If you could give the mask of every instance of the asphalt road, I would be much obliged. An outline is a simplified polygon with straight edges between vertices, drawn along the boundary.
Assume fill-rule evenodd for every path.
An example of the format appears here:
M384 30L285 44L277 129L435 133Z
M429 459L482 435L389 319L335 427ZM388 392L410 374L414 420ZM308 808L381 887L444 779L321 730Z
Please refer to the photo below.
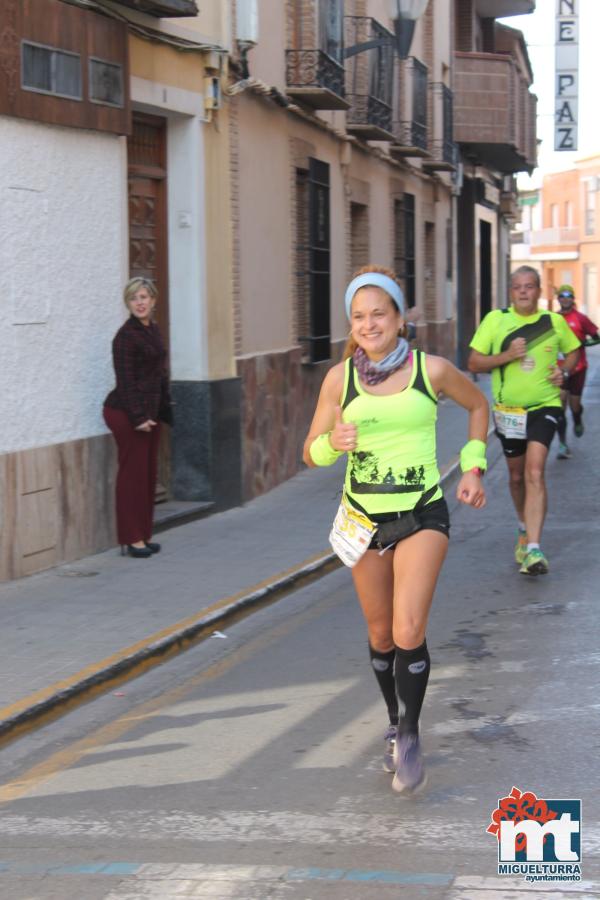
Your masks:
M600 778L598 608L599 545L597 448L600 443L600 371L596 365L585 399L587 429L569 461L556 461L554 446L548 468L550 507L543 544L552 568L548 577L521 577L512 559L514 522L502 459L485 478L490 501L484 511L454 508L450 551L436 595L428 637L433 668L421 726L430 783L423 793L411 799L396 795L380 765L385 714L368 661L364 630L347 570L338 571L264 609L168 663L7 747L0 756L0 896L5 900L169 900L176 897L235 898L239 900L386 900L397 897L454 900L600 896ZM582 882L526 885L521 876L497 876L497 839L485 831L497 802L515 786L543 798L582 798Z

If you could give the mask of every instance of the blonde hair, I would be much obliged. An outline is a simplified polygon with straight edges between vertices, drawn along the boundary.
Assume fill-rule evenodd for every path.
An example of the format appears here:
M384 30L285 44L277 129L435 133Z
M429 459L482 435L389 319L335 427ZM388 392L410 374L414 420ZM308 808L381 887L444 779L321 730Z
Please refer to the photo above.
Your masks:
M153 299L156 301L158 297L158 292L154 283L151 279L139 276L132 278L125 284L123 294L123 299L126 306L129 307L129 303L134 299L135 295L141 288L145 288Z
M353 274L351 280L361 275L369 273L377 273L385 275L393 280L401 287L399 280L395 272L390 268L374 264L368 264L356 270ZM358 345L350 333L343 352L342 360L346 360L353 355ZM399 337L406 337L407 333L405 322L399 330ZM393 299L389 297L391 303L397 308L396 304Z

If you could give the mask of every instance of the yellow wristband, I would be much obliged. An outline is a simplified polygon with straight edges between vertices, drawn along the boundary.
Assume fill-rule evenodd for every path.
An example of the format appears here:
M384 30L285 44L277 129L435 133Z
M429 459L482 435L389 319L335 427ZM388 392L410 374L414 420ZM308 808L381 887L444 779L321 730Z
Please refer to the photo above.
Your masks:
M325 466L332 465L342 455L342 451L337 451L331 446L330 439L330 432L320 435L310 444L309 453L312 460L317 466Z
M468 471L474 468L478 468L485 472L487 468L486 454L486 443L480 440L472 439L463 447L460 453L460 468L463 473Z

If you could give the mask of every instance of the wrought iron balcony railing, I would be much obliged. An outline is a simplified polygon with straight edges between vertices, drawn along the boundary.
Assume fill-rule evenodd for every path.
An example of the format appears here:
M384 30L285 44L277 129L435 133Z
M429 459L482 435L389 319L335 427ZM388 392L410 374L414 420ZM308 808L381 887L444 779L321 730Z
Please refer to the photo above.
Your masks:
M408 156L412 156L423 157L428 155L428 130L426 124L413 121L401 121L394 123L393 129L393 143L390 149L392 155L401 157Z
M424 161L423 167L430 171L454 171L458 163L458 150L453 139L453 97L452 92L443 82L433 82L429 84L430 96L430 104L429 109L432 137L430 144L430 159Z
M395 99L395 108L393 128L394 138L389 152L395 157L425 157L429 155L430 130L428 124L427 67L416 58L412 57L399 63L396 81L397 87Z
M439 140L430 142L430 158L423 161L423 167L429 170L448 171L452 172L457 168L458 162L458 147L454 142L445 140Z
M393 34L371 17L346 16L344 21L345 27L345 44L348 49L373 40L379 44L349 57L346 61L346 96L350 103L346 125L348 131L365 139L386 141L392 139L392 99L394 56L392 43Z
M322 50L286 50L286 72L287 94L316 109L348 109L349 104L345 98L345 73L343 65L332 58Z
M366 95L347 95L351 105L347 115L347 130L351 133L372 140L391 140L393 136L392 129L392 108L374 96Z

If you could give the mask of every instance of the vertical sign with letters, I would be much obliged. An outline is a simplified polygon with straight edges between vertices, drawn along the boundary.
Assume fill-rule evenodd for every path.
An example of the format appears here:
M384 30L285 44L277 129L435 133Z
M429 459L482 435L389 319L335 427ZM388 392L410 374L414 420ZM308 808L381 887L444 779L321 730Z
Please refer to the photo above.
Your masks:
M579 19L578 12L579 0L556 0L555 88L554 139L554 151L573 151L578 149L578 100L579 78Z

